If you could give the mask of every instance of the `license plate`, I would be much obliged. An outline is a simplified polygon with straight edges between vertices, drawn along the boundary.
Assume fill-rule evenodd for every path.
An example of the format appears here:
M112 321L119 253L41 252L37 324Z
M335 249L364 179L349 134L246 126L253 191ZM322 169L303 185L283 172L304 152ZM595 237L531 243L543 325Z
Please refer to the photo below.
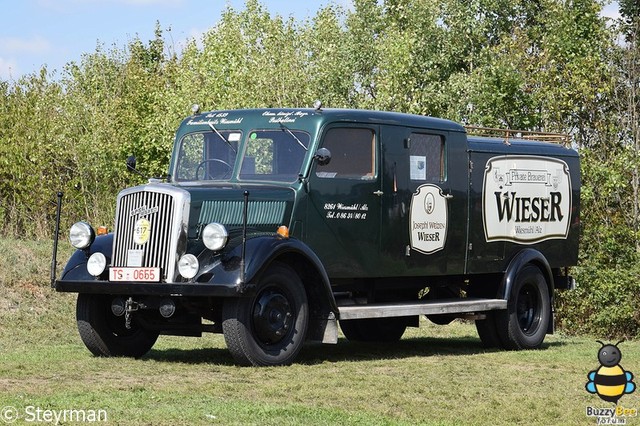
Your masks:
M109 271L110 281L120 281L143 282L160 282L160 268L156 267L148 268L150 267L112 267Z

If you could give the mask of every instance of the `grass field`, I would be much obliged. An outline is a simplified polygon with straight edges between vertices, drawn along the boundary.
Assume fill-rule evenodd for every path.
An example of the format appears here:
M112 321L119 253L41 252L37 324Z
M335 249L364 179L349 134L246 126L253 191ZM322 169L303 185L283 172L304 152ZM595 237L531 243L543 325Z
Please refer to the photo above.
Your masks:
M342 338L337 345L308 344L294 366L273 368L245 368L235 366L220 334L201 338L161 337L152 351L142 359L94 358L84 347L75 329L75 295L53 293L48 287L48 244L0 241L0 408L13 407L20 416L16 424L32 424L36 408L43 416L61 414L65 410L104 410L110 424L145 424L162 425L191 424L319 425L332 424L378 425L449 424L596 424L596 419L585 416L586 407L613 407L585 390L588 372L598 368L596 337L566 338L559 334L548 336L543 350L516 352L484 350L472 324L457 322L448 326L435 326L425 320L419 329L410 329L399 343L388 345L350 343ZM637 341L621 343L623 368L640 375L640 346ZM640 392L623 396L619 405L640 409ZM626 418L628 424L640 424L640 418Z

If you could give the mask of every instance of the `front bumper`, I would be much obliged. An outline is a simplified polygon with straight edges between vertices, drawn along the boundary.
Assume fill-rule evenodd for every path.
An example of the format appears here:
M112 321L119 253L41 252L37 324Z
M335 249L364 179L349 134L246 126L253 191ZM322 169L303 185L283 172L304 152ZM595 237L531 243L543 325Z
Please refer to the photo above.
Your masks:
M185 296L214 297L237 297L243 295L243 285L239 284L230 284L224 285L218 284L196 283L157 283L96 281L56 280L54 286L55 290L59 292L94 294L142 295L153 296Z

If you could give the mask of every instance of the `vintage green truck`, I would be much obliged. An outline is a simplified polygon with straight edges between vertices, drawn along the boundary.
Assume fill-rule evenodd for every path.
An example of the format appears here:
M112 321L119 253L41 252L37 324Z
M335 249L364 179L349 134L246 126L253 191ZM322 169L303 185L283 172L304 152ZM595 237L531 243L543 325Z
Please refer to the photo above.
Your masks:
M118 194L113 232L97 236L91 225L82 221L71 226L70 241L77 248L58 279L52 269L52 284L58 292L77 292L77 325L83 342L95 356L142 356L150 350L160 334L198 336L205 332L223 333L230 352L238 364L262 366L292 364L306 340L337 343L339 326L348 340L393 341L401 338L407 326L418 326L421 314L441 325L458 318L474 319L482 342L488 346L515 349L539 348L546 334L554 331L553 298L555 289L570 289L575 284L567 269L578 260L580 168L577 151L559 144L507 136L495 137L469 136L464 126L447 120L393 112L329 109L318 107L305 109L253 109L204 112L196 110L178 128L167 177L124 190ZM127 167L135 170L133 157Z

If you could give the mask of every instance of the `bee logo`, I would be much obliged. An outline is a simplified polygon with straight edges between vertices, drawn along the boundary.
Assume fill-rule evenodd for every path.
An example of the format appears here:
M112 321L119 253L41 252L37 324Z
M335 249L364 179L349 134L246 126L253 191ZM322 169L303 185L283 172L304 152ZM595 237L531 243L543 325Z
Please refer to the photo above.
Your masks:
M630 372L626 371L619 365L622 355L618 346L622 341L616 343L616 345L609 344L605 345L602 341L596 341L602 345L598 353L598 359L601 365L599 368L588 373L588 381L585 386L586 390L590 393L598 395L602 400L615 403L625 394L629 394L635 391L636 385L632 380L634 375Z

